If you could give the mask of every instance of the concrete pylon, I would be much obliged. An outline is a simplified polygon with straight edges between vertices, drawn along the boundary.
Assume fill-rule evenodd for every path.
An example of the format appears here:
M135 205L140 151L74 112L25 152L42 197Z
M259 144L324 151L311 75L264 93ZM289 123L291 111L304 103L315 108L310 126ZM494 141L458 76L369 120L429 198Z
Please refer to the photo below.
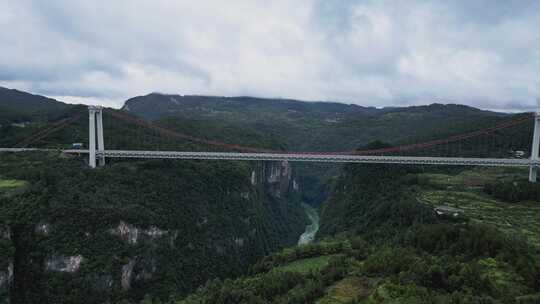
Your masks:
M104 151L105 153L104 144L103 122L102 117L102 107L98 106L89 106L89 166L92 168L96 168L96 159L99 158L99 165L101 166L105 165L105 160ZM100 152L98 157L96 152ZM97 135L97 144L96 141L96 133Z
M104 156L105 150L104 143L103 124L103 120L102 109L101 109L96 113L97 131L97 142L98 144L97 149L99 153L99 166L104 166L105 164L105 154Z
M540 112L536 112L534 116L534 121L535 121L534 125L533 138L531 152L531 160L537 160L540 158L539 154L540 150ZM536 166L531 166L530 168L529 181L532 182L536 182L539 168Z
M89 107L89 165L92 169L96 167L96 138L95 120L96 116L95 114L95 110L93 107Z

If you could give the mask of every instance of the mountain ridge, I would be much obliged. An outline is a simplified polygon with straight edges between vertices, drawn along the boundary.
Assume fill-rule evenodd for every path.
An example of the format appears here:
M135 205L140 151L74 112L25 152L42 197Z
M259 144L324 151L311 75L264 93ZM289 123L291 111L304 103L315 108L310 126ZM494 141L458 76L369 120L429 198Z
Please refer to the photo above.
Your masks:
M483 110L465 105L436 103L418 106L384 108L380 109L349 104L318 102L308 102L289 99L271 99L248 97L228 97L193 95L176 95L152 93L127 99L122 110L151 121L159 122L166 121L169 127L188 132L193 131L185 128L186 124L203 126L219 124L223 129L232 126L240 128L250 128L268 136L274 136L287 144L287 148L293 151L329 151L352 150L376 140L380 140L395 144L423 140L429 140L439 137L490 126L509 116L509 114ZM178 122L179 126L174 126L174 121ZM440 134L433 137L434 132Z
M461 108L461 109L493 114L494 115L509 115L509 113L495 111L482 109L467 105L458 103L450 103L434 102L429 104L400 106L386 106L382 107L364 106L359 104L334 101L312 101L288 98L278 98L258 97L245 95L233 96L209 95L188 94L184 95L180 94L172 94L153 92L151 93L132 97L126 100L121 108L122 110L131 111L132 103L144 101L145 98L163 97L171 99L172 102L178 104L178 98L186 100L191 99L195 99L199 101L205 101L205 99L210 99L218 101L223 101L224 103L238 101L268 102L283 105L303 105L307 107L311 106L314 107L323 105L329 108L338 109L352 109L352 111L341 111L344 112L364 112L379 113L399 111L407 109L411 110L435 108L445 107L450 108Z

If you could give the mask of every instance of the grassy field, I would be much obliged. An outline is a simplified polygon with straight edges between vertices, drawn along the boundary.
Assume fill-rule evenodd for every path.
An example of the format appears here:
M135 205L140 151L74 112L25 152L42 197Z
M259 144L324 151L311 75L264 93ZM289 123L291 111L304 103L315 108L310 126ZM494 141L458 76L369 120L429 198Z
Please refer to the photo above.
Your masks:
M349 303L355 299L365 299L372 292L377 279L353 276L348 276L327 288L323 297L317 300L316 304L332 304ZM288 264L275 268L274 271L281 271L296 272L304 274L324 268L335 255L326 255L322 256L297 260Z
M487 183L503 180L509 180L526 179L528 176L528 168L498 167L492 168L478 167L469 170L465 170L457 174L451 175L447 174L433 173L420 174L420 178L426 185L440 188L451 189L480 189Z
M332 257L330 254L325 256L321 256L317 257L298 260L282 266L274 268L279 271L284 271L297 272L305 274L311 271L320 269L324 268Z
M25 185L25 182L20 180L4 179L0 179L0 189L12 188L16 188L21 187Z
M466 217L473 221L494 225L501 230L512 235L521 235L527 237L530 243L540 248L540 202L527 202L511 203L495 199L482 191L483 185L488 182L503 179L522 179L527 177L527 171L519 168L478 168L467 170L455 175L435 174L425 174L421 176L427 186L420 193L419 200L428 204L435 206L445 205L462 209Z
M19 191L25 187L27 183L25 181L12 179L2 179L2 177L0 177L0 196L8 196L18 192Z
M352 277L347 277L339 281L335 284L330 287L326 290L326 294L315 303L317 304L333 304L350 303L354 300L366 299L373 290L373 279L366 278L362 278L351 276Z

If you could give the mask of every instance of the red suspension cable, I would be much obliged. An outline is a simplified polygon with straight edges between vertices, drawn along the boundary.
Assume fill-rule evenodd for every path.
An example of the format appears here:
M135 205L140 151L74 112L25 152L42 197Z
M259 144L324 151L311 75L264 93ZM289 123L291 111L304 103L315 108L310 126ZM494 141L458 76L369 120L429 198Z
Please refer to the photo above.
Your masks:
M468 133L452 136L444 139L434 140L426 142L380 149L364 150L357 150L341 152L289 152L249 147L233 144L229 144L217 141L198 138L193 136L178 132L155 125L144 120L118 111L110 111L109 109L108 113L121 119L127 120L137 125L155 130L165 135L204 144L246 152L265 153L281 153L304 154L317 154L340 155L362 155L381 154L422 149L444 144L460 141L487 134L503 129L524 123L531 120L531 116L527 116L522 118L502 123L492 127Z

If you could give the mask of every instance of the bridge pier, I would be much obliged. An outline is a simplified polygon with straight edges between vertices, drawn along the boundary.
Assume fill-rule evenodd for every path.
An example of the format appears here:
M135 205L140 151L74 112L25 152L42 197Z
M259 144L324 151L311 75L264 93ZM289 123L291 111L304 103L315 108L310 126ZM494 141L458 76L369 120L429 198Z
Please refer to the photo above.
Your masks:
M105 153L104 143L103 124L102 109L100 109L96 114L97 123L96 128L97 126L97 134L98 144L97 148L100 153L99 162L99 166L104 166L105 164L105 158L104 151Z
M105 166L104 145L103 122L102 117L102 107L98 106L89 106L89 166L92 168L96 168L96 160L98 160L100 166ZM97 152L101 152L98 157ZM96 141L96 133L97 135L97 144Z
M534 121L535 121L534 125L533 138L531 152L531 160L537 160L540 158L539 154L540 150L540 112L536 112L538 113L535 113ZM529 179L530 182L536 182L539 168L536 166L530 166L530 170Z

